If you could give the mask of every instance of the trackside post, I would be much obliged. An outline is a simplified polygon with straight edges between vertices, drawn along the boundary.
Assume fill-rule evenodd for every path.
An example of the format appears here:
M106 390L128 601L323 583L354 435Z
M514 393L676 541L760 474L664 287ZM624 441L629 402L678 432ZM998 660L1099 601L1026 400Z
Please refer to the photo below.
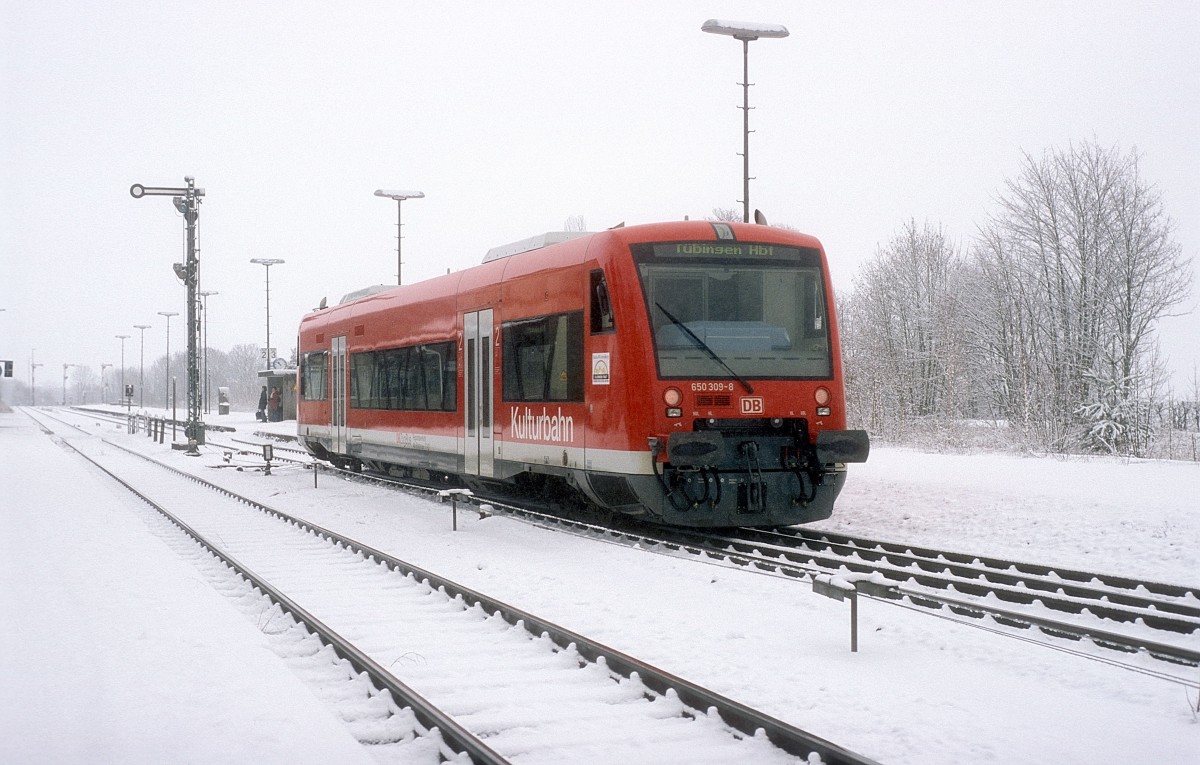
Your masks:
M840 601L848 599L850 603L851 652L858 652L858 595L861 591L869 596L884 597L893 589L885 584L860 575L851 575L844 577L828 575L815 575L813 579L813 592Z
M468 496L473 496L473 493L467 489L457 489L440 490L437 495L443 500L448 496L452 499L452 530L457 532L457 499L459 495Z
M851 608L851 652L857 652L857 592L853 584L840 578L829 575L820 575L812 577L813 592L838 601L849 599Z

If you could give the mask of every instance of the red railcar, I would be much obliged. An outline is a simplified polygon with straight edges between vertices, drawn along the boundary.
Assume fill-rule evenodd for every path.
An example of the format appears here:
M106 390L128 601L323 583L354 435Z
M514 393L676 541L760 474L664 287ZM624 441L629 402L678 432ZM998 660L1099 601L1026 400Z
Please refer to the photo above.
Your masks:
M298 436L315 456L340 464L464 480L469 486L497 482L559 485L577 490L599 506L685 526L776 526L827 518L845 479L846 463L865 461L870 446L865 432L845 429L845 405L834 302L822 246L814 237L759 225L686 221L635 226L587 234L548 234L491 251L482 265L417 284L368 290L305 317L300 325Z

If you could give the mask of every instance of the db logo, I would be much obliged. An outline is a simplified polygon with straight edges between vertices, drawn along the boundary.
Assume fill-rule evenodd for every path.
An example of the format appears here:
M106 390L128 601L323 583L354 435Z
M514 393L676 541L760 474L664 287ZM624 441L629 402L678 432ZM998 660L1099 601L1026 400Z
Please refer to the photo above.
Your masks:
M764 399L761 397L744 397L740 399L740 409L742 414L763 414L765 410Z

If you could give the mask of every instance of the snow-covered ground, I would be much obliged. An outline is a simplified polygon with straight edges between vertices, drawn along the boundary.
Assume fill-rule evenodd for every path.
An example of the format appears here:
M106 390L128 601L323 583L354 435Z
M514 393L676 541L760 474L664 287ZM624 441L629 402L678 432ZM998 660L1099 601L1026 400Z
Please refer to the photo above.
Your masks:
M100 434L145 449L288 512L299 514L598 639L885 763L1039 762L1200 763L1197 690L1070 653L1080 646L1033 636L1038 645L872 600L860 604L860 652L849 653L847 605L823 599L795 582L615 546L460 511L458 532L451 531L448 506L324 476L314 490L311 473L278 468L272 476L207 467L221 462L217 451L192 459L110 426L91 426ZM45 437L23 413L0 414L0 473L3 477L5 539L0 557L0 657L0 762L339 762L369 759L332 717L270 652L265 638L141 525L138 506ZM854 466L835 515L823 528L1194 585L1200 584L1200 464L937 454L877 447L866 465ZM294 422L259 426L249 414L208 418L249 432L263 427L292 433ZM1132 666L1170 672L1196 686L1200 673L1135 657Z

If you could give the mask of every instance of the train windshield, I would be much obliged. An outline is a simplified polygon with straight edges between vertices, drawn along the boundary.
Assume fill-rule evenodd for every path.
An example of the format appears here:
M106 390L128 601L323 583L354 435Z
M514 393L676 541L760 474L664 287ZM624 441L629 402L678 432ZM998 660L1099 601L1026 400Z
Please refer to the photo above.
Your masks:
M650 321L660 377L717 379L808 378L824 379L832 376L829 328L819 252L814 249L740 243L722 244L708 242L660 244L637 246L634 251Z

